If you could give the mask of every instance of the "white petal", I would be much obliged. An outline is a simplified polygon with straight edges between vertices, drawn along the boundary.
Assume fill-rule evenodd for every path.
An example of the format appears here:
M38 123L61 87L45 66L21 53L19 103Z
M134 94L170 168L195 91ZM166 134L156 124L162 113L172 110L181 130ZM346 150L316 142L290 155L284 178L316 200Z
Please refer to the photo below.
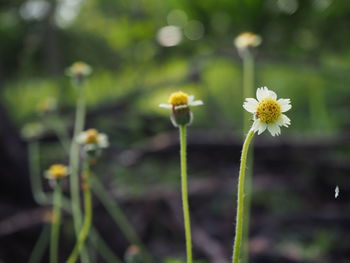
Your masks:
M191 104L194 100L194 95L189 95L188 97L189 99L188 104Z
M267 87L262 87L257 89L257 95L256 93L258 101L260 101L266 98L269 98L270 94L270 92Z
M266 130L267 126L267 124L263 122L262 122L258 119L256 119L253 124L252 127L252 128L254 131L258 131L258 135L259 135Z
M268 98L270 98L276 100L277 99L277 95L274 91L270 90L268 90Z
M78 144L84 144L85 142L86 136L86 132L82 132L77 136L76 141Z
M173 108L172 107L172 105L168 104L160 104L159 107L169 109Z
M281 131L281 130L278 124L276 123L272 124L269 124L268 127L267 127L272 136L279 135L280 135Z
M188 108L189 105L185 104L183 105L179 105L174 107L175 110L180 109Z
M196 106L203 105L203 102L200 100L195 100L197 101L193 101L188 104L191 106Z
M246 102L244 102L243 107L246 110L251 113L255 113L258 106L258 101L256 99L250 98L246 98Z
M291 121L286 115L282 114L281 116L282 122L281 126L283 126L288 127L291 123Z
M259 130L258 131L258 135L259 135L265 131L267 127L267 124L263 122L260 121Z
M100 133L98 137L98 144L100 148L107 148L109 145L108 136L106 134Z
M285 112L291 109L292 107L290 103L291 103L290 100L291 99L279 99L278 102L280 104L282 112Z

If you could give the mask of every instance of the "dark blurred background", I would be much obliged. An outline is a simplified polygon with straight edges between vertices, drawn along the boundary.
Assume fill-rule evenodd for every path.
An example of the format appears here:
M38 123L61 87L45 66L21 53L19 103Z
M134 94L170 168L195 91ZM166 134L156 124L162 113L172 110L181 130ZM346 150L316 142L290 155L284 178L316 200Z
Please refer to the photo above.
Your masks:
M157 106L164 103L171 92L182 90L204 101L205 106L194 108L194 121L189 131L189 182L195 257L203 262L224 262L230 259L234 230L236 185L242 140L243 111L242 104L242 62L233 44L234 38L243 31L259 33L263 40L262 45L252 50L256 63L256 87L266 86L284 98L291 98L293 106L288 115L292 121L291 128L283 129L281 137L273 138L267 133L255 137L254 170L250 241L251 262L350 262L349 208L350 134L350 91L348 85L350 78L350 1L318 0L218 0L214 1L158 0L1 0L0 5L0 262L27 262L40 233L46 224L44 215L51 207L41 206L34 201L29 176L28 145L33 142L22 129L29 123L40 125L40 134L34 136L40 151L37 170L41 173L53 163L69 161L56 133L43 120L39 113L43 100L57 99L58 107L52 120L71 135L74 121L76 93L64 70L75 61L85 61L94 68L86 86L88 111L86 128L93 127L109 135L111 145L101 158L95 172L115 201L120 204L146 246L159 262L180 262L185 253L182 221L177 130L169 122L169 112ZM98 200L94 200L95 226L114 252L122 258L129 244ZM74 241L71 217L65 214L62 230L61 258L66 258ZM340 196L335 200L334 189L339 184ZM96 251L95 262L106 262ZM45 192L53 190L43 181ZM41 262L47 262L46 251Z

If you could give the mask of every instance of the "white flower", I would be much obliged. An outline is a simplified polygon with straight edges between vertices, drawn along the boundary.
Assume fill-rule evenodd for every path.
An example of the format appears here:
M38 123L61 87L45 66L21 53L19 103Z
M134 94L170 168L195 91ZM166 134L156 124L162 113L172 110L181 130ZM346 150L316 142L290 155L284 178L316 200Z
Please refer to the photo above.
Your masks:
M168 100L168 104L160 104L159 107L170 109L178 110L179 109L186 108L189 106L196 106L203 105L203 102L200 100L194 100L194 96L193 95L189 95L181 91L177 91L179 92L172 93L169 98Z
M80 76L86 77L90 75L92 72L92 67L86 63L81 61L78 61L74 63L66 70L67 75L71 77L75 77Z
M85 150L89 151L99 149L106 148L110 145L109 144L108 138L106 134L100 133L95 129L88 129L88 130L81 132L77 138L77 142L85 147Z
M235 38L234 43L237 49L242 50L242 49L246 49L250 47L256 47L260 45L262 41L262 39L259 35L249 32L245 32L243 33L242 33Z
M267 129L268 129L272 136L279 135L281 131L280 127L283 126L288 127L291 122L289 118L283 113L291 109L290 99L277 99L276 93L270 90L267 87L257 88L256 94L257 100L253 98L247 98L243 105L244 109L253 114L254 122L252 126L252 130L257 131L259 135Z

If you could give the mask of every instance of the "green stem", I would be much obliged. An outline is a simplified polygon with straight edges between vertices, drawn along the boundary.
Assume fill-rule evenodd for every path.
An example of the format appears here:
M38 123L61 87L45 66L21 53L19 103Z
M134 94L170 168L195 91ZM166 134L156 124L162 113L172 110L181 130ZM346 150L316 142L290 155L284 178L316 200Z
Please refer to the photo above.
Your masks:
M251 53L248 49L246 49L243 54L243 89L242 96L243 94L243 100L246 98L252 98L254 94L254 59ZM251 114L244 111L243 118L244 116L243 123L243 131L244 133L248 132L248 131L250 127Z
M56 263L59 261L58 256L59 233L60 232L61 212L61 203L62 195L61 182L57 181L55 186L54 195L54 205L53 209L51 234L50 249L50 263Z
M191 237L190 218L188 197L187 180L187 171L186 150L187 146L186 139L186 126L182 125L179 126L180 136L180 149L181 171L181 176L182 194L182 198L184 218L185 233L186 241L186 245L187 263L192 263L192 244Z
M107 211L112 217L115 222L119 227L123 234L125 236L129 243L138 245L137 246L141 249L143 256L142 258L145 263L149 263L154 262L151 256L142 243L141 240L130 223L128 219L124 213L121 207L116 202L111 199L100 181L97 177L92 177L92 189L94 193L99 200L106 209Z
M70 159L70 163L71 175L69 176L70 180L70 187L72 202L72 211L74 223L75 231L77 235L80 230L82 218L80 206L80 198L79 175L79 146L76 140L77 136L82 132L84 126L85 112L85 104L83 87L78 87L79 92L79 96L77 102L76 117L73 137L71 143Z
M253 152L252 150L248 152L249 160L247 164L247 168L252 168L247 171L246 178L246 190L244 219L243 240L242 263L249 263L249 245L248 247L249 239L250 210L251 204L252 181L252 177L253 169L252 171L253 156ZM243 54L243 99L248 98L254 97L254 58L249 49L246 49ZM251 124L251 117L249 112L243 111L243 137L249 130Z
M249 146L254 134L254 130L250 130L248 133L244 142L241 156L240 171L239 170L238 189L237 207L236 224L236 228L234 245L232 263L238 263L240 254L242 238L243 234L244 200L245 177L247 158Z
M106 262L113 263L122 263L122 260L117 257L112 250L111 250L103 239L97 231L93 228L91 230L91 235L92 239L91 241L99 253L106 261Z
M37 241L29 258L28 263L38 263L42 262L42 258L45 251L47 247L49 238L50 227L47 225L45 225L42 230L40 235Z
M77 261L78 257L84 246L85 241L89 233L91 227L92 219L92 204L90 186L90 177L91 173L90 170L90 166L91 165L87 164L86 165L84 173L84 183L83 187L84 191L84 198L85 216L83 225L78 236L76 244L71 254L66 262L67 263L74 263Z
M70 165L71 173L69 177L70 179L70 185L71 203L74 226L76 236L78 237L81 228L82 222L82 216L80 202L80 195L79 172L79 145L76 140L77 136L83 131L85 120L85 95L84 93L85 89L83 84L77 84L78 95L76 111L76 118L75 120L73 137L71 141L70 158ZM88 263L89 259L85 248L81 254L82 260L84 263Z
M43 190L41 181L39 176L40 172L39 157L40 156L39 149L39 142L35 140L36 141L32 141L28 142L28 147L29 169L31 185L31 188L35 201L40 204L47 201L47 197L44 191Z

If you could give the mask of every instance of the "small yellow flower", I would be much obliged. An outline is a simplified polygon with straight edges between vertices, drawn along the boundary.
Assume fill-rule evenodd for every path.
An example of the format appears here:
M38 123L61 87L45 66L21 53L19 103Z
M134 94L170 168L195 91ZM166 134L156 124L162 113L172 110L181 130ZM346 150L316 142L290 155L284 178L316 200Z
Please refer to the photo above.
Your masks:
M96 149L97 148L107 148L109 145L108 138L106 134L98 132L96 129L89 129L87 130L82 132L77 138L77 142L82 145L88 146L89 150L92 150L92 148Z
M172 109L171 121L176 128L179 125L187 125L191 124L193 118L190 110L190 106L196 106L203 105L203 102L200 100L194 100L194 96L192 95L188 95L188 94L181 91L177 91L179 92L172 93L169 98L168 100L168 104L160 104L159 107L170 109Z
M260 45L262 41L262 39L259 35L249 32L245 32L243 33L242 33L235 38L234 43L237 49L242 50L242 49L246 49L252 47L256 47Z
M49 169L47 170L45 174L46 178L54 180L58 180L63 178L67 176L69 174L67 166L60 164L53 164L55 165L51 165Z
M189 101L189 95L181 91L171 94L168 100L168 103L174 107L175 106L183 105L187 105Z
M168 104L160 104L159 107L170 109L175 109L175 110L183 108L186 108L190 106L196 106L203 105L203 102L200 100L194 100L194 96L192 95L188 95L188 94L181 91L177 91L179 92L172 93L169 98L168 100Z
M291 122L289 118L283 113L291 109L290 99L277 99L276 93L270 90L265 87L261 88L258 88L256 93L257 99L251 98L247 98L243 105L244 109L245 109L249 112L253 113L254 122L252 126L252 129L260 134L268 129L272 136L279 135L281 132L280 126L288 127Z
M91 66L90 66L84 62L80 61L73 63L72 66L69 67L67 71L67 74L72 77L86 77L92 73L92 69Z

